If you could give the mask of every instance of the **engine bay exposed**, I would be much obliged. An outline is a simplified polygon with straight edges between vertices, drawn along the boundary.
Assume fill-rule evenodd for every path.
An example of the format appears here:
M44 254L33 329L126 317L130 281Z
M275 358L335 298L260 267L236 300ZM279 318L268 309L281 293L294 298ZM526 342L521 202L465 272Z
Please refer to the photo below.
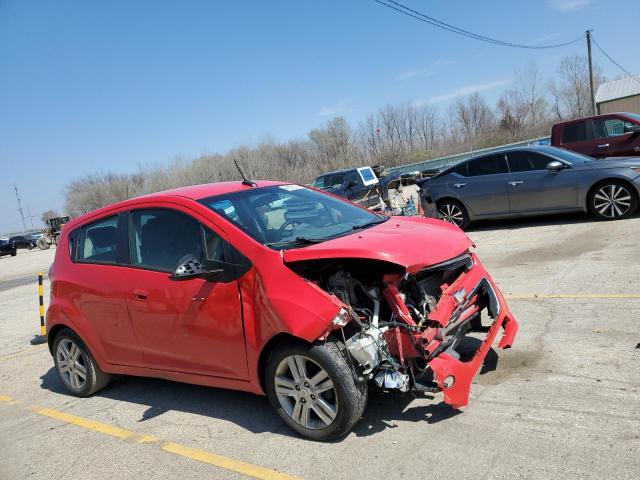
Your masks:
M458 360L462 358L456 349L469 330L482 330L481 311L486 308L490 317L495 319L499 308L488 281L484 277L471 288L456 287L468 271L474 267L474 256L467 252L455 258L423 269L415 273L406 273L402 267L383 261L363 259L335 259L298 262L288 265L297 273L339 299L345 306L348 320L330 334L339 335L351 357L358 364L363 375L383 389L437 391L441 389L435 382L429 362L443 353Z

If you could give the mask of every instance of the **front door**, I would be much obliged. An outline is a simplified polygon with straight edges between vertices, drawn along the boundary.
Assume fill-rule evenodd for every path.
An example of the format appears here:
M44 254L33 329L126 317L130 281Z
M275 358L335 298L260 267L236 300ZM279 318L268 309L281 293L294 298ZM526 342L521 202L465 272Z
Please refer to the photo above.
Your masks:
M598 156L602 157L611 156L637 156L640 152L640 135L636 133L626 132L625 127L635 125L627 120L620 117L611 116L604 118L600 118L592 120L593 134L596 140L596 147L598 150Z
M574 171L569 167L559 171L553 171L547 170L546 165L551 161L555 159L540 153L527 151L517 151L506 154L510 171L507 177L510 202L510 209L511 213L560 210L578 208L577 179Z
M131 271L126 280L129 293L127 302L133 326L143 353L145 365L150 368L247 380L248 376L240 295L237 280L211 281L199 278L178 281L170 279L170 275L182 257L190 253L199 259L228 262L231 254L231 247L222 236L205 227L186 213L168 209L133 210L130 214L129 231L131 255Z

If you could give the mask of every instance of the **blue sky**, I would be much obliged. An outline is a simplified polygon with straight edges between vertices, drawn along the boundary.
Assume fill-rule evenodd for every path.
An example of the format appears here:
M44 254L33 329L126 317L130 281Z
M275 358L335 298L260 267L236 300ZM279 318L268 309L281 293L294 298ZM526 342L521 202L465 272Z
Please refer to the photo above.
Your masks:
M72 178L100 171L131 172L144 165L225 150L244 143L256 143L268 136L281 140L302 136L334 115L343 115L355 123L386 104L410 101L434 103L444 110L455 95L481 91L492 103L514 78L514 70L534 60L545 75L552 76L562 56L586 51L584 42L556 50L526 51L493 46L453 35L396 13L370 0L111 1L107 2L0 0L0 232L22 229L12 185L17 182L23 200L39 223L39 215L48 208L63 209L63 188ZM613 58L633 73L640 73L636 34L640 2L630 1L613 7L605 0L492 1L402 0L407 5L474 32L513 42L531 44L558 43L578 37L588 28ZM595 58L609 78L621 73L596 51Z

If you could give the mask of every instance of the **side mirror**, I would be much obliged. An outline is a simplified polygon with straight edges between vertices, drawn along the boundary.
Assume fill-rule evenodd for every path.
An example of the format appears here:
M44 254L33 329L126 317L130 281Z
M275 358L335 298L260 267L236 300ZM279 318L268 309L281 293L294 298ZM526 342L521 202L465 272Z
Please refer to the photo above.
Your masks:
M187 280L197 278L204 278L208 280L214 280L224 272L224 269L207 270L200 261L193 254L188 254L180 259L170 278L173 280Z
M567 166L566 165L559 161L555 160L550 162L546 165L546 169L550 171L555 172L559 171L565 168Z
M637 134L635 133L640 133L640 125L626 125L624 128L624 132L627 133L632 133Z
M347 185L347 188L351 188L358 185L358 182L355 180L350 180Z

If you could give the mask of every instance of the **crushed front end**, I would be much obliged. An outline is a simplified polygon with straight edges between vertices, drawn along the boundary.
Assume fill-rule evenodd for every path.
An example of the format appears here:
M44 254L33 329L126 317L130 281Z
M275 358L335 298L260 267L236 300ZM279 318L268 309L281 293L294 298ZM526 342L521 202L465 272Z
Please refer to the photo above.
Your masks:
M343 321L333 324L327 335L339 335L351 357L363 374L383 389L397 389L403 391L443 392L445 402L456 409L467 405L473 378L480 368L498 333L502 328L502 336L498 344L499 348L510 348L519 329L502 295L474 253L466 253L444 262L414 271L382 262L359 259L337 259L330 262L313 262L293 267L302 275L339 299L344 305ZM469 352L469 343L474 347Z

